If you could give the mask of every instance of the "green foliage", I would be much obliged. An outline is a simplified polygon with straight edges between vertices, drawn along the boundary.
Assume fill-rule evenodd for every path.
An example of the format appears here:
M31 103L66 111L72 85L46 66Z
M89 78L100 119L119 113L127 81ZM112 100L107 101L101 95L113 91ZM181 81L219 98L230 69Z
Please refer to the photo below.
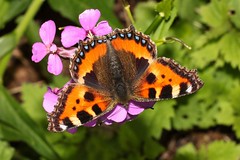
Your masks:
M11 145L10 147L8 143L4 141L0 141L0 159L5 160L11 160L13 156L14 152L14 148L11 147Z
M7 92L3 86L0 86L0 100L1 104L0 109L1 110L0 115L1 126L0 129L0 137L3 139L16 141L20 141L20 140L25 142L29 145L37 152L43 156L49 159L55 159L58 157L51 147L42 135L43 135L42 129L38 128L35 123L26 113L22 108Z
M196 159L203 160L207 159L212 160L225 160L227 159L232 160L236 160L240 158L240 145L238 145L235 143L230 141L226 141L218 140L220 141L215 141L211 143L205 145L201 145L199 150L198 150L194 147L192 143L189 143L183 146L178 149L175 157L174 160L194 160Z
M133 9L135 25L137 29L150 35L159 47L158 55L172 58L187 68L196 68L201 78L205 83L203 88L195 94L175 100L169 100L156 103L153 110L149 109L145 111L133 121L125 124L90 128L80 127L76 134L64 133L51 133L47 131L47 121L46 114L42 107L43 96L49 85L53 87L62 87L70 78L65 76L50 77L46 74L48 84L25 83L21 87L21 104L12 97L4 86L0 85L0 159L22 158L29 159L103 159L107 160L116 159L124 160L129 159L157 159L167 148L160 143L164 135L164 130L178 133L191 131L195 129L208 130L212 128L221 126L232 128L232 134L235 139L213 141L207 144L201 144L198 148L190 142L180 147L176 146L176 153L173 159L180 160L227 159L234 160L240 158L240 148L239 144L240 134L240 101L239 97L240 89L240 15L240 0L214 0L210 1L174 0L164 0L160 2L151 1L143 2L137 2ZM21 35L26 35L29 45L40 40L38 34L39 24L32 18L40 7L43 0L34 0L39 5L30 5L30 0L16 1L0 0L1 9L0 14L2 18L0 22L0 28L3 29L13 22L17 24L16 28L0 37L0 83L3 84L3 78L13 50L18 46ZM78 15L86 9L97 8L102 12L101 20L107 20L113 28L123 28L113 9L115 1L77 0L49 0L44 4L79 26ZM173 36L182 40L192 47L191 51L176 44L162 45L167 36ZM42 68L46 69L45 62L41 62ZM30 150L32 154L26 154L26 150ZM29 17L27 13L31 13ZM15 145L12 143L20 143Z

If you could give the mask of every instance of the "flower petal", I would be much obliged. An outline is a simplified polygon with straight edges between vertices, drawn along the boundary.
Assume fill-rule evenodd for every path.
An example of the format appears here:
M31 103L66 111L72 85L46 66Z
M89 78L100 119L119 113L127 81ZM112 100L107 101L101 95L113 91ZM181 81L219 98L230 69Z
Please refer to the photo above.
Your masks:
M33 44L32 49L32 55L33 53L32 57L32 61L36 62L37 63L39 62L47 55L48 51L45 45L41 42L37 42Z
M123 122L127 116L127 111L123 106L119 105L117 105L113 111L112 111L110 115L108 115L107 119L110 120L114 121L115 122Z
M61 41L63 46L67 48L72 46L79 42L79 40L84 40L86 38L86 34L87 34L85 30L81 28L73 26L67 26L65 27L64 28L64 29L61 34Z
M92 120L92 121L85 123L84 126L88 127L92 127L96 126L97 122L97 120Z
M87 31L88 31L92 30L97 23L97 22L99 19L101 14L99 10L97 9L88 9L90 10L85 10L84 12L79 15L79 21L82 27Z
M76 128L70 128L72 129L69 129L66 131L72 134L75 134L76 133L78 129Z
M98 36L102 36L108 34L112 32L112 28L110 27L108 22L106 21L102 21L100 22L99 22L97 26L92 29L93 34Z
M47 21L41 25L39 32L39 34L44 44L47 46L51 45L54 39L56 31L56 26L54 22L55 21L50 20L48 21Z
M130 102L128 108L128 113L131 115L137 115L144 111L145 108L142 107L137 105L137 103Z
M46 112L51 113L54 109L54 105L57 103L58 97L55 93L53 93L50 87L49 87L46 93L44 94L43 107L44 108Z
M48 58L48 71L53 74L56 75L58 75L62 72L63 66L62 62L60 58L57 54L50 54Z

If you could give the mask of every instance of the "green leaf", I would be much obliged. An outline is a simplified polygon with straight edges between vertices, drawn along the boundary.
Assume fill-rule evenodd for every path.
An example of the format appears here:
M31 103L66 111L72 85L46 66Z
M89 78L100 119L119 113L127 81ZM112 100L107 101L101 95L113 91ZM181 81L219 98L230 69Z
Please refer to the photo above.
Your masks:
M58 156L50 146L46 140L42 137L43 133L42 131L32 120L24 111L21 107L7 92L4 87L0 85L0 101L2 105L0 105L0 122L7 125L16 131L14 133L20 140L25 142L34 149L41 155L49 159L56 159L60 158ZM12 136L10 137L9 138L7 134L2 134L5 135L4 139L12 138ZM6 130L2 130L3 133Z
M16 41L16 35L13 31L11 34L3 35L5 36L0 37L0 46L1 50L0 51L0 84L2 84L3 78L2 80L3 76L3 75L8 64L11 57L11 53L14 48L15 47L17 42Z
M3 35L5 36L0 37L0 49L1 47L0 56L0 60L2 60L3 56L4 56L8 53L11 52L16 45L17 41L16 43L16 36L14 32L10 33L12 34Z
M215 118L216 118L218 124L227 125L231 125L234 121L234 111L230 102L225 100L220 100L222 99L218 100L217 104L215 105L219 106L218 109L218 113L217 113Z
M35 21L31 21L28 26L27 28L27 32L25 33L26 37L27 35L28 43L31 45L36 42L40 42L41 40L39 35L39 31L40 27L39 24L38 25Z
M229 26L227 22L228 15L228 8L227 8L229 0L220 0L222 1L216 0L212 0L210 3L201 7L200 7L198 11L201 16L203 22L210 26L211 27L215 28L222 27L226 28Z
M239 30L240 28L240 20L239 22L240 16L240 11L239 13L240 7L240 1L238 0L231 0L230 2L229 0L228 10L228 14L231 21Z
M107 20L109 23L113 28L117 27L121 27L121 25L113 12L113 8L114 0L94 1L84 0L78 1L80 0L70 0L72 1L66 0L60 0L62 1L56 0L48 0L49 5L55 10L59 12L65 17L71 20L77 24L77 25L81 25L79 23L78 17L80 13L87 9L99 9L101 13L101 15L100 19L105 20Z
M238 68L239 71L240 69L240 41L239 36L240 38L240 32L233 30L223 36L220 41L219 43L220 51L221 49L221 54L226 62L230 63L233 68Z
M219 52L218 45L215 43L211 43L209 44L208 44L202 48L196 51L191 53L190 56L192 64L193 63L192 65L198 68L203 68L210 64L212 62L216 61L217 57L218 59Z
M168 7L168 9L165 14L167 15L164 15L169 17L164 17L164 19L157 29L153 36L151 37L154 39L158 40L162 38L167 36L169 34L169 30L173 23L177 15L177 12L176 1L171 1L171 3L169 2L165 2L169 5L171 4L171 6L172 7ZM169 9L171 8L171 12Z
M147 131L148 136L150 136L154 137L158 139L161 135L163 129L171 130L171 120L174 116L174 111L173 107L176 103L176 101L172 100L168 100L166 101L162 101L155 104L153 110L149 109L145 111L140 115L140 119Z
M144 151L145 159L157 159L158 156L165 150L164 147L159 144L160 143L155 140L152 139L154 138L147 138L149 139L145 140L144 146L142 147L144 147Z
M16 0L10 0L12 1L6 0L0 0L0 4L1 8L0 13L1 20L0 23L0 29L3 28L4 28L5 24L11 20L15 17L21 14L21 12L23 12L27 8L31 1L32 0L20 0L22 1Z
M14 148L10 147L8 143L4 141L0 141L0 159L3 160L11 160L13 156L14 152Z
M197 152L193 144L192 143L188 143L184 145L177 149L176 154L174 158L174 160L195 160L197 157Z
M228 142L221 140L222 141L218 140L220 141L216 141L209 144L207 146L203 145L200 147L199 156L200 154L200 159L218 160L228 160L226 159L232 160L236 160L240 158L240 146L235 144L235 143L231 141L226 141Z
M128 126L129 125L124 125L123 127L122 125L119 131L118 142L120 146L123 151L129 151L129 147L130 148L136 151L140 148L141 141L138 138L136 131Z
M164 19L168 20L171 14L171 13L173 6L173 0L164 0L160 2L159 2L156 8L156 9L159 13L160 14L164 15Z
M189 20L189 22L195 21L198 17L197 18L196 8L202 3L204 2L199 1L185 0L183 1L179 0L177 1L178 7L178 16L179 16L184 19Z
M137 3L137 4L134 10L135 24L136 28L140 31L145 31L149 26L152 22L157 14L157 12L155 10L157 3L152 1L147 1L149 2L141 2Z
M53 78L52 84L51 82L51 86L57 87L60 88L64 86L70 79L70 77L61 75L57 75L59 76L55 76L51 77Z
M239 139L240 137L240 122L239 124L240 120L240 116L238 115L239 116L235 117L233 124L233 129L235 133L237 138Z
M239 96L240 90L240 79L239 79L237 84L236 86L231 88L231 92L230 92L227 100L230 102L231 102L231 107L233 108L235 117L234 115L233 130L234 130L237 137L240 138L240 122L239 124L240 120L240 104L239 106L240 102Z
M22 103L23 108L30 116L34 121L40 123L44 121L47 121L46 114L42 106L43 102L43 98L44 94L47 90L47 87L40 84L23 84L22 87L22 95L23 105Z
M197 105L192 104L197 102L195 101L189 105L185 106L178 106L180 107L176 110L175 115L173 121L173 125L175 129L179 129L184 130L192 128L194 125L198 123L199 118L200 108L195 106Z

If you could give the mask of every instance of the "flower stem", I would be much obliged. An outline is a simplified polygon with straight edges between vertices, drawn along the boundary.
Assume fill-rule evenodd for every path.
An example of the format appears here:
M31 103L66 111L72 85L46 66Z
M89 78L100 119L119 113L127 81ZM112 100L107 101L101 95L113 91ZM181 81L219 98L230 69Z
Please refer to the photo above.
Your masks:
M134 26L135 22L134 19L130 10L130 5L124 0L122 0L124 7L125 10L127 14L129 19L130 19L132 25L133 24Z
M45 1L43 0L33 0L28 9L26 13L21 20L19 24L16 28L14 32L15 32L16 36L16 41L18 42L22 36L31 20L32 20L38 10L43 2Z
M155 45L159 46L165 43L179 42L177 43L179 43L188 49L191 50L191 47L181 40L175 37L167 37L162 39L154 42L157 44Z
M158 14L155 18L151 24L144 33L148 35L149 35L154 31L157 29L157 28L161 23L163 19L164 15L160 14Z

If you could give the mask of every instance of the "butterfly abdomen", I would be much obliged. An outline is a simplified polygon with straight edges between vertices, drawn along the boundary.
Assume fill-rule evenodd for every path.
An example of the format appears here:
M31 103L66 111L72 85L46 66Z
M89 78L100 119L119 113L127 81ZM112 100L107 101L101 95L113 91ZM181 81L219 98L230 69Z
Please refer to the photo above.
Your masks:
M122 64L119 57L118 56L113 48L110 43L107 43L107 62L106 60L109 69L109 73L112 80L113 92L115 93L115 97L114 97L118 103L126 104L129 100L128 90L126 81L125 81L123 73L124 71Z

